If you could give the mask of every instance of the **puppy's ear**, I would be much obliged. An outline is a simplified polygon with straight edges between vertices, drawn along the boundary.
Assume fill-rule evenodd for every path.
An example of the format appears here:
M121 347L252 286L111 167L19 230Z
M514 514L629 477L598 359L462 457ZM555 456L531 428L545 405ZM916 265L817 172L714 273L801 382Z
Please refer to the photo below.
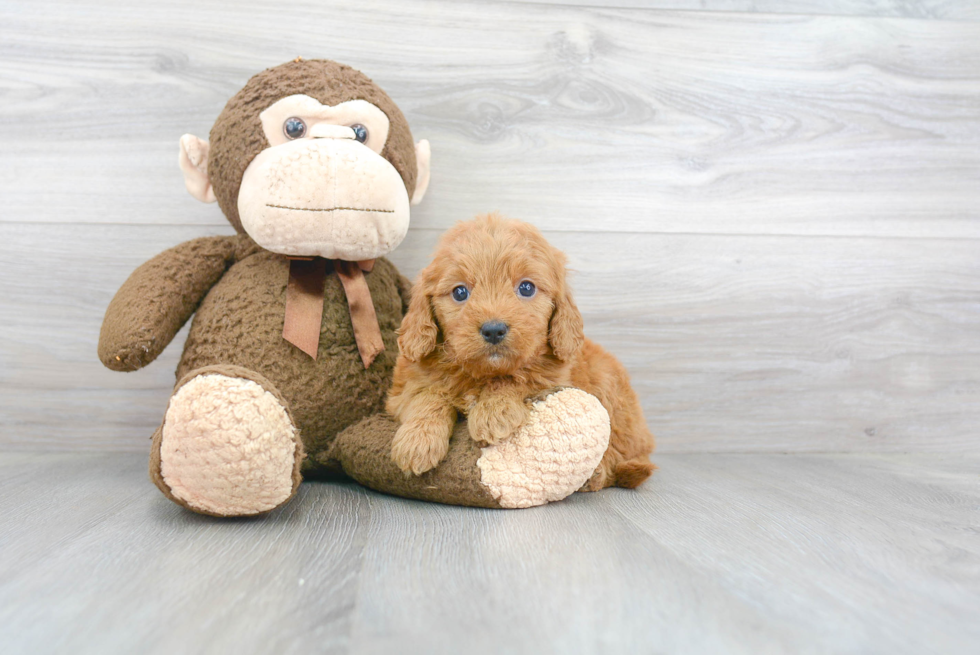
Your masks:
M583 319L567 288L565 288L554 298L555 306L549 325L549 342L555 354L560 360L567 361L582 347L584 340Z
M430 353L435 349L438 337L438 327L435 320L427 276L424 271L411 293L411 299L406 313L398 330L398 343L401 354L411 361L417 362Z

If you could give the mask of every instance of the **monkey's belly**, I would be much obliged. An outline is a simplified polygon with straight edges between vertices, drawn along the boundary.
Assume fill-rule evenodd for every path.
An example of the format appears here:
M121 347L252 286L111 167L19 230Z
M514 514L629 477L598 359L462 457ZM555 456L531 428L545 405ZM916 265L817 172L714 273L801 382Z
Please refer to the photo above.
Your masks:
M396 330L401 320L401 302L397 287L397 272L387 260L378 260L374 271L367 276L386 349L365 371L356 347L346 297L337 275L330 273L325 280L324 309L317 359L313 359L282 338L288 268L288 260L278 255L262 251L236 263L210 291L198 309L193 321L177 373L177 379L202 366L228 364L245 367L261 374L274 384L287 401L308 453L314 455L327 447L341 430L382 409L397 354Z

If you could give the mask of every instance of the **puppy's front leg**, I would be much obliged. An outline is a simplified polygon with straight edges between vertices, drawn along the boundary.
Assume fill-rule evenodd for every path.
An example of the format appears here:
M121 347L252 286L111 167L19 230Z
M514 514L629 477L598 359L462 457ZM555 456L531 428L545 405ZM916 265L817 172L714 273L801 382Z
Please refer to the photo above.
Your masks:
M525 423L530 414L530 408L525 404L523 390L511 388L485 389L469 412L467 418L470 435L475 441L494 444L506 439Z
M397 430L392 443L392 457L397 466L407 474L419 475L437 466L448 453L449 442L456 419L456 410L442 398L435 394L421 392L403 406L397 417L403 422Z

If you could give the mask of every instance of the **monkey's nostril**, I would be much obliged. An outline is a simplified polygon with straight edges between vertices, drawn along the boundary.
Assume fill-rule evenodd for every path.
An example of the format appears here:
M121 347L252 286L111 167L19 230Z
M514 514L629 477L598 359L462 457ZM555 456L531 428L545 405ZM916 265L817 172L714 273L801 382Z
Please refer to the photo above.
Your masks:
M482 325L480 331L485 341L493 345L499 344L505 337L509 329L506 323L494 320L486 322Z

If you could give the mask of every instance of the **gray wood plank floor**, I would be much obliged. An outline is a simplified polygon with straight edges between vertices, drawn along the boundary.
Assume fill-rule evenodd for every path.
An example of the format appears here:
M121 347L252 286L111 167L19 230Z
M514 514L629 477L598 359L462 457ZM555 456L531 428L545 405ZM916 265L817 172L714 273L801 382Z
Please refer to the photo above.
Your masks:
M145 479L145 457L131 454L7 454L0 456L0 650L6 653L212 653L216 652L445 653L975 653L980 633L980 459L933 455L662 455L660 471L639 491L609 490L526 511L489 511L441 506L387 497L344 483L306 483L290 505L264 519L218 520L192 514L167 501Z

